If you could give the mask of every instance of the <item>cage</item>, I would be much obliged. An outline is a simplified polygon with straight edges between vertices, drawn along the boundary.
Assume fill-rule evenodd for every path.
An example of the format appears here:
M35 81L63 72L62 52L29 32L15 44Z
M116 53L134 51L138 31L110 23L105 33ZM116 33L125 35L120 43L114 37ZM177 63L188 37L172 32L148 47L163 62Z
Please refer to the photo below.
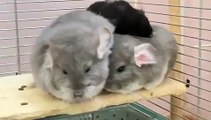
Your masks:
M138 9L143 9L150 20L151 24L157 24L167 28L174 34L177 40L179 48L179 52L177 61L173 71L169 78L181 83L187 87L187 91L185 94L160 97L159 96L154 99L140 101L139 104L143 105L161 115L166 117L166 119L179 120L193 120L191 119L207 120L211 120L211 66L211 40L209 37L211 30L210 28L211 24L211 7L210 0L158 0L154 1L144 0L128 0L129 3ZM20 75L30 73L30 62L29 58L31 49L36 38L44 27L60 15L75 9L84 9L97 0L1 0L0 5L0 77L7 76ZM11 79L7 79L8 82ZM149 114L155 114L154 112Z
M110 107L100 110L94 112L81 114L77 115L72 115L74 116L67 115L53 116L45 118L42 118L42 120L79 120L85 120L83 119L90 120L129 120L133 119L138 120L167 120L166 118L143 106L138 103L131 103L133 104L128 104L112 107Z

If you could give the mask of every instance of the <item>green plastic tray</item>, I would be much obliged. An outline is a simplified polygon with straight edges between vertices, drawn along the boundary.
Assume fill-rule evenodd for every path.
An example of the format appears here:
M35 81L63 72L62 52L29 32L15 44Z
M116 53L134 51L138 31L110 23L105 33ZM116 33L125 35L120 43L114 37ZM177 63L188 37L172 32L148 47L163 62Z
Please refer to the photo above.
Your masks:
M130 103L132 104L127 104L116 106L112 106L93 112L87 113L75 115L65 115L53 116L41 119L38 120L168 120L165 117L143 106L138 103Z

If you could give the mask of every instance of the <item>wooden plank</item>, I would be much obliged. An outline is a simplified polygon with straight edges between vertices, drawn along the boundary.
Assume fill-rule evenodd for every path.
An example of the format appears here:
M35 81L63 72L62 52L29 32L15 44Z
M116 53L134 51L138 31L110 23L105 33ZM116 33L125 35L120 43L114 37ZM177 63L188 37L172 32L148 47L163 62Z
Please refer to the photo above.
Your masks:
M89 101L78 104L74 104L66 103L55 98L47 94L38 88L30 87L32 83L33 79L31 74L26 74L24 75L12 76L0 78L0 107L0 119L6 119L10 120L15 119L27 120L31 119L40 118L53 115L66 114L70 114L70 115L94 111L98 110L107 106L115 105L119 105L124 103L128 103L132 102L136 100L144 99L148 99L156 97L168 95L172 94L177 95L183 94L186 90L184 84L171 80L166 80L166 82L151 91L142 90L134 92L134 93L126 95L117 94L113 94L105 92ZM18 90L23 85L28 86L23 90Z
M184 111L179 108L174 106L175 105L177 105L178 106L182 108L183 108L184 104L184 102L172 96L171 99L171 103L174 104L174 105L172 105L171 104L171 109L172 113L171 116L171 120L184 120L180 117L176 115L178 115L182 116L183 112ZM170 16L169 19L169 23L171 24L175 24L180 25L181 23L181 18L179 17L174 16ZM179 7L169 7L169 14L176 15L178 15L179 16L181 12L181 8ZM170 26L169 30L170 29L173 33L181 34L181 28L178 26ZM181 0L169 0L169 4L171 5L180 6L180 4ZM182 79L183 77L180 73L174 72L172 72L171 76L175 78L179 78ZM176 64L175 67L176 68L178 69L176 70L181 70L182 72L182 66L180 64ZM175 36L178 43L179 43L183 42L181 41L181 37L179 36ZM176 96L180 98L183 99L184 99L184 94ZM181 61L181 58L176 59L179 61Z

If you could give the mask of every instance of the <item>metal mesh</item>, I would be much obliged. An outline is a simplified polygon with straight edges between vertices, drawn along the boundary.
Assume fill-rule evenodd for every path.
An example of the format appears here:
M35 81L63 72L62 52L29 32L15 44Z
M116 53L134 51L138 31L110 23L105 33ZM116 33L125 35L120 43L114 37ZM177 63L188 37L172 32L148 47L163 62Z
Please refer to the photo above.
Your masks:
M126 104L117 106L113 106L99 110L97 112L83 113L85 114L75 115L70 116L70 115L52 116L46 118L38 119L40 120L167 120L168 118L162 116L141 105L140 104L135 102L135 103L130 104Z
M183 83L189 88L184 98L174 96L174 98L184 102L184 107L181 107L171 102L169 97L161 98L155 100L145 101L141 103L155 110L164 115L175 114L183 119L187 119L187 117L172 112L169 105L175 106L183 110L184 112L203 120L210 120L211 118L211 64L211 39L209 36L211 33L211 0L201 0L197 1L193 0L178 0L181 4L173 4L172 0L158 0L154 1L144 0L130 0L130 2L134 7L144 9L152 24L156 24L161 25L167 28L179 29L181 32L172 31L175 36L179 39L178 45L180 49L177 62L174 71L178 76L170 76L170 78ZM96 0L1 0L0 5L0 76L20 74L30 72L30 58L29 58L32 45L43 28L60 15L75 9L83 9L87 7ZM177 13L169 9L179 9L181 12ZM171 18L179 19L181 23L176 22Z
M166 98L158 98L158 100L152 101L153 100L147 101L152 104L172 114L176 114L168 108L163 105L169 104L182 110L184 114L177 114L175 115L182 119L187 119L191 116L197 119L207 120L211 119L211 103L210 99L211 95L211 88L210 90L211 82L210 78L211 76L211 71L210 67L211 57L210 58L211 50L211 40L209 37L211 30L210 26L211 22L211 11L209 2L211 1L205 0L196 1L192 0L180 0L180 4L171 4L177 2L167 1L151 1L143 0L131 3L136 4L137 8L144 8L148 16L151 17L150 20L152 24L159 24L168 28L173 27L173 29L180 29L180 32L171 29L175 36L179 39L178 43L179 49L179 55L174 71L178 76L169 76L174 80L184 83L189 88L185 96L186 97L172 96L173 98L184 102L184 108L174 103L170 102L170 99ZM180 9L179 13L173 12L169 10L170 8L175 9ZM170 20L170 18L181 19L179 24L173 19Z

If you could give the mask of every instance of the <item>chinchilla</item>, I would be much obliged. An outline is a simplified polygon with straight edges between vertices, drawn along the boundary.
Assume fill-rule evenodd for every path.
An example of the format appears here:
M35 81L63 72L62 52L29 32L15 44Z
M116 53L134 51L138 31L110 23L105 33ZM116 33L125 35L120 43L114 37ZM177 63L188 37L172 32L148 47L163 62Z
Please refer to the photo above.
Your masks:
M113 51L110 57L110 63L109 68L110 70L108 79L106 83L105 89L112 92L122 93L123 94L127 93L144 88L148 90L151 90L162 83L167 76L169 72L173 67L175 63L177 56L177 44L175 39L172 33L164 28L156 25L152 26L154 32L152 38L143 38L145 37L140 38L126 35L117 35L119 34L114 35L114 44Z
M102 17L85 10L78 10L70 12L59 17L43 30L35 43L32 53L31 61L32 67L32 71L35 82L36 85L57 98L61 99L68 102L78 102L86 100L91 98L97 95L101 92L104 87L109 71L108 66L109 62L108 57L111 53L110 49L113 45L113 36L114 26L108 21Z
M142 9L138 10L132 7L128 2L124 1L120 0L122 1L110 1L112 2L99 1L92 4L87 8L87 10L104 17L110 21L116 27L115 29L115 33L120 34L136 36L143 37L151 37L153 32L152 27L150 24L149 20L145 14L145 13Z

